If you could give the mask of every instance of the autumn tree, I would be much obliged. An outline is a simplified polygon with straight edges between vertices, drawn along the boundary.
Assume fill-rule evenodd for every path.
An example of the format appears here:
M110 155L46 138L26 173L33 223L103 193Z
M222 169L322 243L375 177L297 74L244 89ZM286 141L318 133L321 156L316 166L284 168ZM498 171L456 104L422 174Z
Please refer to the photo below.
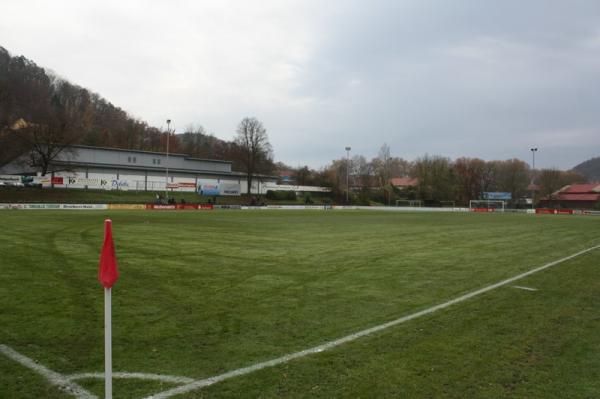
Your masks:
M313 172L308 166L304 166L299 168L296 170L296 183L299 185L309 186L314 184L314 179Z
M561 171L561 178L563 186L566 185L574 184L579 183L584 183L588 182L588 179L582 174L577 171L573 170L569 170L567 171Z
M234 140L239 150L239 159L246 174L247 184L247 194L251 195L251 186L256 173L267 171L272 164L272 148L269 142L266 130L263 125L258 119L246 117L239 124L237 130L237 135Z
M526 195L530 179L529 176L529 168L528 164L521 160L517 159L511 159L503 161L497 161L496 172L497 191L510 192L511 196L513 202Z
M47 103L43 102L39 104L32 118L34 122L23 122L17 132L19 138L25 143L25 147L29 150L29 163L43 175L48 173L50 164L62 151L81 141L80 132L86 127L86 113L81 110L82 103L78 99L78 90L64 81L55 83L54 93Z
M325 167L317 174L316 181L317 185L331 187L332 198L339 202L345 202L347 189L346 182L346 176L349 171L348 166L348 162L346 158L334 160L329 165Z
M9 155L0 154L0 163L10 162L14 158L13 153L19 151L21 155L31 152L34 161L43 171L49 159L59 154L65 145L74 144L156 151L164 151L165 145L164 133L142 121L132 117L126 112L95 93L67 81L48 71L22 56L13 56L5 49L0 46L0 148L10 147ZM170 144L174 152L177 147L178 136L173 135ZM15 124L20 125L15 129Z
M542 169L539 174L538 181L540 189L539 192L542 197L550 197L556 191L562 187L561 182L561 174L559 170L555 169Z
M445 157L425 155L414 162L412 175L418 179L417 191L420 199L426 201L431 201L436 202L454 200L454 173L450 159Z
M498 191L497 188L498 187L497 180L498 173L500 161L486 161L481 172L480 180L481 192L485 192Z
M486 162L477 158L467 158L463 157L458 159L454 162L454 169L456 178L457 190L457 199L464 204L468 204L471 199L478 199L481 195L483 189L485 174L488 169L486 167Z
M391 155L390 147L385 142L380 148L378 156L372 160L371 165L372 163L373 174L376 176L377 186L388 204L391 202L392 187L390 181L392 177L392 163L393 159Z
M385 142L380 148L379 152L377 157L372 160L373 170L377 178L378 182L378 186L384 187L388 184L392 176L391 170L392 164L391 166L392 160L391 151L389 146Z
M539 174L538 180L540 188L540 196L552 199L551 198L553 193L559 190L564 186L576 183L582 183L586 181L585 177L574 171L562 171L554 168L552 169L542 169Z
M203 126L190 125L186 127L185 131L181 136L181 151L192 156L202 158L213 159L217 158L224 155L221 146L221 140L217 139L214 135L207 133Z

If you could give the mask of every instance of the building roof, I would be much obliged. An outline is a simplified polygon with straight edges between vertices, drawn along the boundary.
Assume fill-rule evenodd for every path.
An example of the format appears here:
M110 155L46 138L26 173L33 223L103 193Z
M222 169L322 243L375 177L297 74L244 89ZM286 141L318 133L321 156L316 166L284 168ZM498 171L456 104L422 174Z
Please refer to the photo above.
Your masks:
M394 178L390 179L390 183L392 186L399 187L405 187L414 186L418 185L418 179L416 178L404 177L397 177L399 178Z
M142 150L130 149L126 149L111 147L101 147L82 145L73 145L69 147L76 148L80 148L96 150L117 151L123 152L145 154L162 155L166 155L166 152L146 151ZM218 160L192 157L187 154L177 153L173 153L169 152L169 157L182 157L186 159L200 161L206 161L220 163L224 163L231 164L231 161Z
M565 186L551 195L549 198L545 198L546 200L557 201L571 201L576 202L580 201L591 202L596 202L600 201L600 183L588 183L586 184L574 184Z
M584 201L588 202L589 201L593 202L600 201L600 193L594 194L585 193L569 194L565 193L561 193L554 197L555 200L562 201Z
M184 170L188 173L213 172L231 174L231 162L224 161L202 160L179 154L170 154L155 152L86 146L73 146L60 153L49 164L65 166L65 165L108 168L116 168L146 170L150 171L164 169L168 166L170 170Z
M579 193L600 193L600 183L590 183L586 184L575 184L566 186L559 190L559 193L568 193L572 194Z
M112 164L93 163L83 162L77 162L56 160L51 163L57 166L63 166L67 170L74 167L105 169L112 169L117 168L120 170L143 171L165 173L165 167L155 167L140 165L120 165L116 166ZM245 177L247 173L232 171L220 171L198 170L194 170L169 167L169 172L176 173L192 173L208 175L230 175L240 177ZM256 176L274 178L273 176L259 175L253 175Z

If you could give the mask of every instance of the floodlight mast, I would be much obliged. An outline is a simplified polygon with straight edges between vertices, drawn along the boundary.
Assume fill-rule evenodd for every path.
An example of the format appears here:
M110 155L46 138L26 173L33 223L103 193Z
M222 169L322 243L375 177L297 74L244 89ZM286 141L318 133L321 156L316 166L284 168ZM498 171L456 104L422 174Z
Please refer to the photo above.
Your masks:
M535 162L535 154L538 150L538 148L531 148L532 156L532 169L531 188L531 199L532 203L531 208L534 209L534 196L535 192L534 185Z
M167 129L166 140L166 160L165 164L166 170L166 175L165 194L165 198L166 199L168 204L168 192L169 166L169 152L170 130L170 126L171 120L167 118L166 122L168 127Z
M350 146L346 146L345 149L347 153L347 172L346 181L347 185L346 198L346 204L349 204L349 189L350 191L349 182L349 177L350 163L349 154L351 150L351 148Z

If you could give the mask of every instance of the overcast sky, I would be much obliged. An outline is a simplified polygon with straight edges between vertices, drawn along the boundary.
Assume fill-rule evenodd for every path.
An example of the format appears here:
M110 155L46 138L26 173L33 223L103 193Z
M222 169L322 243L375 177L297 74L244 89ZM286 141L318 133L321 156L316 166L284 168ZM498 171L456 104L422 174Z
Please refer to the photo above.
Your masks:
M242 0L238 1L58 1L2 0L0 7L0 44L14 55L23 55L70 81L95 91L126 111L156 127L165 127L165 119L170 118L178 133L191 124L199 124L219 138L232 140L238 123L244 116L255 116L265 124L277 160L290 164L319 167L345 155L344 146L352 146L352 154L374 157L384 142L390 146L392 155L412 160L426 153L455 157L465 156L492 159L519 158L531 163L530 147L537 147L536 167L570 168L592 156L600 156L600 1L453 0L327 1Z

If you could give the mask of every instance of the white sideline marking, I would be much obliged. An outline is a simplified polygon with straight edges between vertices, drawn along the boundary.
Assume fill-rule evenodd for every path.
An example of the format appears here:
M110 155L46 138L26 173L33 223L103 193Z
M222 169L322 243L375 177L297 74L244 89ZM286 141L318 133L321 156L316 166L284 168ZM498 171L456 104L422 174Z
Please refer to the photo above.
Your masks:
M420 311L383 324L366 329L320 345L315 347L282 356L268 361L262 362L246 367L234 370L215 376L195 381L191 383L155 394L145 399L165 399L175 395L182 394L226 380L235 377L247 374L269 367L271 367L313 354L324 351L389 328L408 321L437 311L487 292L561 263L596 249L600 248L600 245L597 245L557 260L510 278L463 295L448 301Z
M49 369L36 362L32 359L25 356L17 352L8 346L0 344L0 352L13 360L45 377L51 384L57 386L61 389L77 398L84 399L97 399L97 397L76 383L70 380L63 375Z
M516 285L511 287L519 289L523 290L532 291L536 291L539 289L529 287L519 286Z
M187 377L181 377L175 376L146 373L124 372L113 372L113 378L132 379L138 379L158 381L179 384L185 384L193 382L194 379ZM83 373L73 374L66 377L67 380L72 381L80 379L105 379L104 373L100 372L91 372L89 373Z

